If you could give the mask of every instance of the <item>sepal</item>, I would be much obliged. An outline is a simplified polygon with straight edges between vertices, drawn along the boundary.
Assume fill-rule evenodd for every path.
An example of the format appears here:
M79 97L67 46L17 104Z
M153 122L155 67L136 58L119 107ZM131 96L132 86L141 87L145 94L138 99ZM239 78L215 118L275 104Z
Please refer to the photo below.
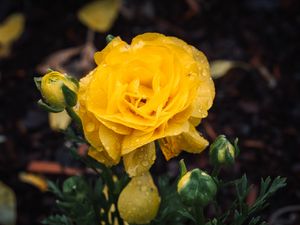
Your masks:
M77 94L73 91L67 86L64 83L62 86L62 91L64 96L65 102L69 107L72 107L76 105L77 101Z
M56 113L61 112L65 109L63 108L56 108L47 104L44 102L43 101L41 98L37 103L39 107L46 111Z

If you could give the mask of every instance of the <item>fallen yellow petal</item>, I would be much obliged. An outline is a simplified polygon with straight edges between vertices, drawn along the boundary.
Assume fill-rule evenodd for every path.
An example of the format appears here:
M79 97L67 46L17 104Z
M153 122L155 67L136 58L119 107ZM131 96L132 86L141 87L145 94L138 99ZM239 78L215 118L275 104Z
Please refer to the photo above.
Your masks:
M36 187L43 192L47 191L48 187L47 183L44 177L30 173L27 173L23 172L19 174L19 178L22 182L30 184Z
M78 13L78 17L80 21L90 29L96 31L101 32L105 32L109 30L113 24L118 14L121 3L121 0L97 0L87 4L80 9Z
M0 44L3 45L8 45L19 38L23 32L24 29L25 19L24 15L21 13L14 13L7 17L0 25Z
M10 55L11 49L10 51L11 45L12 44L2 45L1 47L1 43L0 46L0 58L4 58Z
M58 131L60 130L64 130L68 127L71 122L71 119L65 110L64 111L57 113L49 113L49 124L52 130Z
M15 225L16 223L17 215L16 202L17 202L15 193L14 192L11 188L2 182L0 180L0 224L5 225Z
M150 169L154 162L156 158L156 151L154 142L145 145L123 156L123 160L125 169L127 173L128 173L130 177L137 176L138 176L144 173Z

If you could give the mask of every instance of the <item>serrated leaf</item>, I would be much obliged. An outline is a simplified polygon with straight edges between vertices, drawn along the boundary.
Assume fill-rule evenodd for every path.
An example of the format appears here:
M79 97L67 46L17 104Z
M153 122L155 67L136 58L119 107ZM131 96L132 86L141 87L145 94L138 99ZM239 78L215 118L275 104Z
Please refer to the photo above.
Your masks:
M43 220L41 223L47 225L72 225L72 223L69 218L68 218L64 215L53 215Z
M196 219L192 216L193 215L186 210L184 209L180 210L179 209L178 214L180 214L182 216L191 220L195 223L197 223Z
M56 113L49 113L49 124L52 130L57 131L64 130L68 127L71 122L71 119L67 112L64 109L64 111Z
M59 198L61 198L59 199L63 198L63 195L60 189L57 184L56 184L50 180L47 180L48 191L52 192L54 194Z
M241 203L246 197L249 191L248 183L246 175L243 175L242 178L236 181L236 189L238 198Z
M99 32L105 32L109 30L112 26L119 12L119 11L121 4L121 0L97 0L87 4L80 9L78 13L78 19L91 30Z
M16 219L17 215L16 208L16 197L14 192L11 188L0 181L0 224L5 225L12 225L16 224Z
M18 39L22 34L24 29L25 19L24 15L21 13L14 13L7 17L0 25L0 45L9 45L14 41Z
M227 72L233 68L238 67L246 69L249 67L246 63L236 61L228 60L213 60L215 61L211 61L210 64L211 75L213 79L217 79L227 74Z

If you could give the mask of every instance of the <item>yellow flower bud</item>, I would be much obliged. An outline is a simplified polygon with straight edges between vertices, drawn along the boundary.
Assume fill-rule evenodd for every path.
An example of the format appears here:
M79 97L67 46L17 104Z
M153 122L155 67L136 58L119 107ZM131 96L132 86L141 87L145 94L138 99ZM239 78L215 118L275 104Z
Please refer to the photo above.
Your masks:
M122 219L129 223L138 224L144 224L148 223L156 217L160 204L160 197L157 189L149 172L147 172L140 176L133 177L126 187L122 191L119 197L118 202L118 208Z
M55 108L59 108L62 109L66 107L66 104L64 95L62 89L63 85L67 86L70 90L76 93L77 93L78 87L72 78L64 74L60 73L56 71L51 71L42 77L41 82L41 93L46 103Z

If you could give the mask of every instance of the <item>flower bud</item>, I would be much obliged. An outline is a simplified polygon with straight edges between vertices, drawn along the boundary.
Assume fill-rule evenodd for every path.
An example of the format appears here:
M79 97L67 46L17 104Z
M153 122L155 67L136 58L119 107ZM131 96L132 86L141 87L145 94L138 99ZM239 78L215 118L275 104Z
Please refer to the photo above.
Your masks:
M118 200L118 209L123 220L124 220L130 224L144 224L148 223L155 218L159 208L160 204L160 197L157 189L149 172L147 172L140 176L133 177L126 187L122 191Z
M76 98L76 94L78 89L78 87L74 79L71 77L56 71L51 71L42 77L40 87L41 93L46 103L55 108L60 109L64 109L67 105L70 106L74 106L76 103L76 99L74 102L74 98ZM67 94L67 99L66 97Z
M193 170L186 173L179 181L177 186L177 190L180 196L183 203L189 206L194 206L196 205L204 207L205 206L211 202L216 194L217 190L217 186L215 182L211 176L201 170L197 168Z
M235 158L237 154L237 151L233 145L229 142L225 136L226 135L221 135L217 137L217 138L210 146L209 154L210 156L210 162L215 166L228 165L232 165L234 162Z

